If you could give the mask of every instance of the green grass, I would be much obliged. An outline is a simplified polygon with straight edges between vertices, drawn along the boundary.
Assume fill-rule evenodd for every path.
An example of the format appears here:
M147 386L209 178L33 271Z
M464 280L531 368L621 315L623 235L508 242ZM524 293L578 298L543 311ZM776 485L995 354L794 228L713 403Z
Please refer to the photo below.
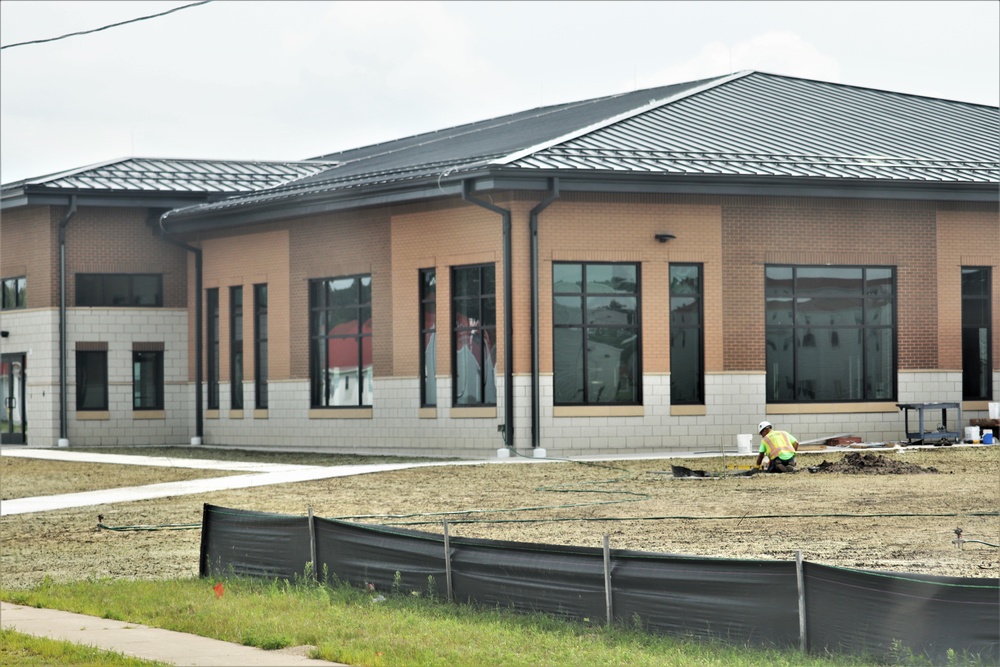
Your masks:
M140 659L127 656L121 653L106 651L89 646L27 635L7 629L0 629L0 663L6 667L54 667L62 665L104 667L167 667L168 663Z
M266 649L305 645L315 646L312 657L363 667L384 665L490 667L522 666L657 667L717 666L752 667L833 667L875 664L854 658L805 656L794 650L763 650L698 640L651 635L634 628L608 628L596 623L572 622L538 614L520 614L446 603L430 596L384 593L384 599L345 585L330 586L240 579L223 580L224 594L218 598L213 589L218 580L196 579L153 581L93 580L62 584L47 581L34 588L21 590L0 589L0 598L16 604L58 609L190 633Z
M393 456L367 456L347 454L330 454L314 452L301 452L223 448L168 446L162 447L115 447L81 448L74 447L69 451L78 452L123 455L161 457L183 459L203 459L228 461L329 466L348 465L435 462L455 459L445 459Z

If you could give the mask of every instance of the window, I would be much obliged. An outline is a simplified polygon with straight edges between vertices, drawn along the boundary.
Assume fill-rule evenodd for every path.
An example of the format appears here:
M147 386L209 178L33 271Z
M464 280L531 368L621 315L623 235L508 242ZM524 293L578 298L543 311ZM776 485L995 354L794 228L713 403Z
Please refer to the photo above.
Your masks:
M76 305L83 307L111 306L132 307L162 307L163 301L162 274L76 274Z
M368 274L356 276L310 281L310 330L311 402L313 407L359 407L372 405L372 333L371 278Z
M766 266L765 271L766 354L767 378L766 397L769 402L887 401L896 397L896 304L895 269L890 267Z
M420 271L420 350L421 406L436 406L436 269L425 269Z
M554 403L562 405L637 404L641 403L641 390L639 300L639 264L583 263L553 263L553 315Z
M704 336L702 264L670 264L670 381L672 405L704 405Z
M207 314L207 344L206 348L207 384L207 409L214 410L219 410L219 386L220 364L219 360L220 348L220 326L219 293L218 287L206 290Z
M76 354L76 411L108 411L108 366L106 350L83 350L77 349Z
M963 400L990 400L992 396L992 357L991 267L962 267L961 272L962 300L962 346Z
M133 410L164 410L164 351L160 350L137 350L133 349Z
M0 307L4 310L9 310L22 308L26 308L26 277L16 277L4 278L2 281L2 292L0 292Z
M268 409L268 305L267 301L268 289L267 284L258 284L253 286L254 294L254 356L255 378L255 408L260 409Z
M454 268L451 275L452 299L452 339L453 407L496 406L496 311L495 266L490 264Z
M242 286L230 287L230 407L234 410L243 410L243 396L243 291Z

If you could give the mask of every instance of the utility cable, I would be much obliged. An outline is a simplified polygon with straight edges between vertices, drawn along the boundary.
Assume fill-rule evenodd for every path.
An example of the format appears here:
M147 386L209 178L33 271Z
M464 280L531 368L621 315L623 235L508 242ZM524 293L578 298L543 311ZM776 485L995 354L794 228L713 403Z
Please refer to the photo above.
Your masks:
M205 4L212 0L203 0L155 14L141 17L103 26L98 28L70 33L50 38L28 41L0 46L0 50L28 45L46 43L65 39L76 36L86 35L129 24L163 16L186 9Z

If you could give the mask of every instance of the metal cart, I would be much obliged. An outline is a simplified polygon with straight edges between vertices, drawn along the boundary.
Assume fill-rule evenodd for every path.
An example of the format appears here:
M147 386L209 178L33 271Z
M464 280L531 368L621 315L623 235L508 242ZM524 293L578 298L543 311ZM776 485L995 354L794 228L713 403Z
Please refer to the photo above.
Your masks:
M905 433L909 444L921 444L926 440L937 440L941 441L952 440L961 442L962 434L961 430L962 418L962 412L961 403L918 403L896 404L904 413ZM940 427L929 431L925 428L925 411L941 410ZM917 411L918 431L910 431L909 420L909 413L911 409ZM955 422L955 430L949 430L947 416L947 410L957 410L957 418Z

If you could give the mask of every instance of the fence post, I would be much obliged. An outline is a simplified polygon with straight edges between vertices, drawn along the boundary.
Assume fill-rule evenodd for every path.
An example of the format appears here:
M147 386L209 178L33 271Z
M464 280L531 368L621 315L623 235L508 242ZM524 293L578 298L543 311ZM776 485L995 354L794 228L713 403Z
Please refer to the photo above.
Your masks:
M447 521L443 521L443 528L444 545L445 559L446 581L447 599L449 602L453 602L452 576L450 553L450 542Z
M603 550L604 572L605 593L606 603L607 625L610 626L613 622L612 592L611 583L611 573L610 556L609 537L606 533L603 537Z
M317 558L315 530L315 519L311 504L308 508L308 526L310 541L310 563L313 579L318 580L317 566L316 562Z
M802 553L800 550L796 552L796 568L798 597L799 619L800 649L803 653L807 652L806 606L805 603L805 588Z

